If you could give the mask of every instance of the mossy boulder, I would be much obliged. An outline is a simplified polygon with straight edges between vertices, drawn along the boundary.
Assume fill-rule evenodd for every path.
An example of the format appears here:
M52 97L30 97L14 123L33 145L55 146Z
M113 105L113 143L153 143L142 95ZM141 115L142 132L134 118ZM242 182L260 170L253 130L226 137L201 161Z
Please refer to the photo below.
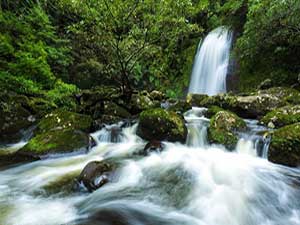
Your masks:
M50 154L69 153L78 150L82 150L87 151L92 144L93 141L89 135L79 130L64 129L62 130L51 130L37 135L30 140L24 147L17 151L17 155L31 156L37 158L42 158Z
M277 128L281 127L295 123L300 122L300 105L296 105L292 106L290 105L277 109L276 109L266 114L261 120L262 123L272 128Z
M201 97L199 101L194 101L194 106L205 107L217 106L234 112L238 115L245 118L259 118L263 116L267 113L277 108L282 107L286 105L293 104L299 104L300 100L300 93L296 90L291 88L279 87L275 87L265 90L261 90L254 92L242 95L234 95L230 93L226 94L220 94L215 96Z
M300 143L300 123L296 123L291 125L286 126L274 131L272 135L271 143L270 144L268 154L268 160L274 163L276 163L288 166L295 167L300 165L300 147L299 149Z
M226 147L231 150L234 148L238 141L238 137L236 133L236 132L245 130L246 128L246 123L234 113L227 111L220 111L213 116L210 121L210 125L208 131L208 139L210 143L222 144Z
M137 114L145 110L161 106L159 101L153 101L150 95L147 91L142 91L137 93L132 94L130 102L128 107L129 111L133 114Z
M131 117L131 115L126 109L119 105L115 103L110 101L106 101L105 103L104 101L104 107L103 114L108 115L114 116L122 118L127 118Z
M146 110L140 114L139 119L139 123L137 131L137 134L144 139L149 141L156 140L161 141L180 142L184 143L186 141L187 133L187 129L183 117L172 111L168 111L160 108L156 108L152 109Z
M192 105L193 106L201 106L203 103L204 102L209 98L209 96L204 94L188 94L186 98L186 101Z
M166 95L162 92L155 90L153 90L149 95L152 100L155 101L162 101L166 99Z
M44 116L40 121L37 126L37 128L35 132L37 134L46 132L54 130L63 130L67 129L80 130L85 132L89 132L91 130L92 124L92 119L90 116L82 114L67 111L58 109Z
M210 118L214 116L216 114L221 111L223 111L225 110L217 106L211 106L211 108L210 106L206 112L205 111L205 116L208 118Z
M180 113L182 114L187 111L191 109L192 109L192 107L191 103L185 100L179 99L169 99L168 101L169 105L168 110Z

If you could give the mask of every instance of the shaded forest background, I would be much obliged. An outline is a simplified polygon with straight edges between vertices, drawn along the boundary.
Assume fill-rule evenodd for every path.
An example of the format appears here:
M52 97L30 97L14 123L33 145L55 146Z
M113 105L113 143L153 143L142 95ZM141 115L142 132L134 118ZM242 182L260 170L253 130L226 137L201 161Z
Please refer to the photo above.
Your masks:
M270 78L275 85L291 85L297 81L300 71L300 1L296 0L227 0L167 0L163 1L151 0L89 0L85 1L75 0L1 0L0 29L0 90L31 96L40 96L58 105L68 104L66 96L77 93L79 89L87 89L100 85L111 85L119 87L124 93L136 89L161 90L171 97L182 96L187 89L195 52L199 41L211 30L221 25L228 26L234 31L234 42L231 59L235 66L234 76L238 77L238 91L250 91L266 78Z

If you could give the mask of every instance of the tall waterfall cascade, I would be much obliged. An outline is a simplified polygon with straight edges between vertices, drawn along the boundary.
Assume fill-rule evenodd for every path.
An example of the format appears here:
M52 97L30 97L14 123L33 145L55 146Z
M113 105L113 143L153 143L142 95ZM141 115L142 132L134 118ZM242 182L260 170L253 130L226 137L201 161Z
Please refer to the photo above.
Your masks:
M196 93L201 94L214 95L226 92L226 77L228 68L229 60L229 56L232 39L232 32L226 28L222 26L211 31L204 40L203 42L200 42L197 50L193 66L190 84L189 89L189 93Z

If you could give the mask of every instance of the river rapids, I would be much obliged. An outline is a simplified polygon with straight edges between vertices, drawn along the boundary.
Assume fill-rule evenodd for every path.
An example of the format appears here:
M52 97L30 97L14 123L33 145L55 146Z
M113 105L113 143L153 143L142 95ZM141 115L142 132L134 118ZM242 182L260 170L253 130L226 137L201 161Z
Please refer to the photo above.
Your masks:
M234 152L229 152L222 146L208 144L206 133L209 120L202 115L204 109L195 108L185 114L189 132L187 144L171 143L165 143L165 150L160 153L153 153L145 157L134 154L143 148L146 143L135 134L137 124L130 127L123 128L118 137L111 138L110 125L91 135L97 140L97 144L88 154L58 155L51 156L47 159L12 167L0 168L0 225L7 225L140 225L295 225L300 224L300 187L299 170L273 164L267 161L266 156L269 140L256 136L256 132L265 128L258 126L256 121L250 120L246 121L250 130L246 133L241 133L239 142ZM121 158L122 164L116 173L117 179L113 182L107 184L92 193L87 192L74 187L74 180L88 162L107 158ZM11 150L11 147L3 150Z

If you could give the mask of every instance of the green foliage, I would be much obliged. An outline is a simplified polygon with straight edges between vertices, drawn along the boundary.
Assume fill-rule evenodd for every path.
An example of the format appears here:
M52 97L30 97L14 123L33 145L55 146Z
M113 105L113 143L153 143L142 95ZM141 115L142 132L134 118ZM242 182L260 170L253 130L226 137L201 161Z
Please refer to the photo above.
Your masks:
M56 77L64 76L64 68L70 63L69 48L65 47L66 41L58 37L55 33L55 29L51 24L47 15L40 6L35 6L20 15L9 11L5 11L1 14L0 19L1 34L0 37L1 42L0 47L0 66L1 79L10 78L6 83L10 81L19 85L18 86L17 91L30 94L41 89L51 89L55 83ZM7 89L13 88L13 84L8 84ZM21 87L23 82L25 87Z
M46 95L46 99L54 103L58 106L69 109L75 109L76 105L74 95L79 91L77 87L76 86L71 84L67 84L58 79L55 83L53 89L52 89L45 94Z
M183 72L190 73L182 70L187 61L184 52L186 48L191 47L195 48L195 42L193 38L197 37L197 42L200 34L203 30L199 25L188 20L195 12L196 4L189 0L181 1L169 1L158 2L153 0L143 1L128 0L130 1L119 0L117 1L91 1L87 3L78 5L75 2L72 6L81 8L81 10L73 10L77 13L77 17L82 19L68 26L67 32L72 41L75 66L73 75L73 81L81 87L86 87L87 82L83 78L86 74L94 80L94 85L107 83L116 84L123 87L130 86L144 88L171 89L176 81L178 77L183 77ZM182 84L180 87L178 92L182 91ZM189 74L184 74L186 78ZM190 68L191 63L188 61Z
M267 0L263 1L249 0L249 9L243 35L239 38L236 49L236 54L240 57L241 67L241 82L243 83L245 79L247 83L255 82L252 87L256 85L268 76L274 81L275 85L292 84L295 82L300 71L300 65L299 61L300 53L300 19L299 15L300 9L300 2L296 0L289 0L285 1L277 0ZM247 82L248 78L252 81Z

